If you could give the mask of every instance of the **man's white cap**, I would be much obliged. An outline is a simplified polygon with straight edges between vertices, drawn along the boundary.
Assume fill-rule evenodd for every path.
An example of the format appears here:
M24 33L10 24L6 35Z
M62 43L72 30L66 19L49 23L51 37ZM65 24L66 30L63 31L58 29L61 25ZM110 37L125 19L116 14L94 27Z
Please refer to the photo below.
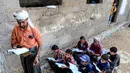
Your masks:
M29 17L29 13L28 15L27 11L23 10L22 11L18 11L13 14L14 18L17 20L24 20L28 18L28 20L27 20L29 25L33 28L34 28L34 24L32 22Z

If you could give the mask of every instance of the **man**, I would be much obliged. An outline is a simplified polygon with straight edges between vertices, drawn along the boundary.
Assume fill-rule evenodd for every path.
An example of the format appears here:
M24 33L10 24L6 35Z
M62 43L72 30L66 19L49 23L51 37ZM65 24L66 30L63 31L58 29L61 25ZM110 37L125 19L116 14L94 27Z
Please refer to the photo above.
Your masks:
M42 40L41 37L39 30L34 26L33 25L29 17L28 13L24 10L20 11L17 12L13 14L15 15L13 15L16 20L17 20L18 24L18 25L14 27L12 34L11 40L11 44L14 49L20 48L24 47L29 49L29 52L26 53L21 55L21 57L20 55L22 65L25 73L41 73L39 62L38 57L40 56L40 52L41 44L42 43L41 40Z

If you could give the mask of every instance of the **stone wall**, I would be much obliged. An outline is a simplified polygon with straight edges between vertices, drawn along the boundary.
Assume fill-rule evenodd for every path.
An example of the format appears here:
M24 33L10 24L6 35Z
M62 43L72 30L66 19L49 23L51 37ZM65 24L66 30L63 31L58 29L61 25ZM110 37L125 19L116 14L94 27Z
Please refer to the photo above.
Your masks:
M50 9L45 7L27 8L21 8L19 4L19 0L0 0L0 17L1 15L0 22L0 45L2 48L3 54L4 52L4 51L11 48L10 41L11 32L16 23L16 21L13 17L13 12L18 11L16 10L24 9L28 11L30 15L30 17L35 24L40 30L42 35L43 42L43 46L41 52L41 56L47 55L47 54L51 52L50 49L50 47L54 44L55 44L59 45L61 49L75 45L81 35L85 36L87 40L93 36L97 35L102 32L108 29L109 27L108 22L109 12L111 8L112 4L112 1L110 0L104 0L102 4L98 4L94 5L90 4L86 4L86 0L63 0L63 4L54 9ZM5 55L7 66L10 71L10 73L19 69L21 69L21 65L20 63L19 56L11 55L13 56L7 56ZM122 14L118 14L117 20L116 23L110 25L114 25L118 23L123 22L126 20L126 16L128 15L128 11L127 11ZM129 7L129 6L126 6L125 10L130 8ZM129 4L128 0L126 0Z

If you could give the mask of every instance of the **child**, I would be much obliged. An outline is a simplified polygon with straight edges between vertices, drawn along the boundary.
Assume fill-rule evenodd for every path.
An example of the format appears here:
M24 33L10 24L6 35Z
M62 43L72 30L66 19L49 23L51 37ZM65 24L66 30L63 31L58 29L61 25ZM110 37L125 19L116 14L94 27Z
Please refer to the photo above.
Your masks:
M87 47L88 49L88 45L87 41L86 41L84 36L82 36L81 35L80 40L77 45L76 48L80 49L78 50L83 50L83 52L82 53L76 52L73 53L74 58L77 62L78 65L80 62L80 60L79 56L80 58L83 54L87 53L88 55L88 51Z
M52 50L54 51L54 57L56 61L57 62L61 61L63 56L64 56L64 52L60 50L58 46L57 45L53 45L51 49Z
M65 53L61 51L57 45L53 45L51 49L52 50L54 51L54 57L55 61L51 60L48 60L49 63L51 68L56 71L58 70L57 66L55 64L56 62L61 63L62 62L62 58L64 54Z
M102 48L100 43L99 42L99 38L96 37L93 39L94 41L91 45L90 47L91 53L90 57L93 62L97 62L97 59L100 55L101 57L102 52Z
M110 65L108 61L109 58L107 54L103 54L105 55L102 55L100 60L98 61L97 66L101 71L101 73L110 73Z
M73 64L76 64L76 62L73 57L72 54L72 50L71 49L67 49L66 52L66 53L63 59L63 63L65 63L65 64L69 62Z
M111 8L109 19L108 24L111 24L113 17L117 10L117 6L116 8L117 2L115 0L112 6L112 10Z
M72 73L72 71L68 68L70 67L69 63L75 64L76 66L76 61L74 59L72 55L72 50L71 49L67 49L66 52L66 53L63 59L63 63L67 66L62 66L62 73Z
M80 57L81 60L81 64L79 66L79 71L81 71L83 73L92 73L93 69L93 67L91 63L90 62L90 57L88 55L84 55Z
M82 36L81 35L80 40L77 45L76 48L81 49L79 50L87 51L88 45L88 43L86 41L84 36Z
M117 53L117 48L116 47L112 47L111 46L110 51L108 54L110 55L109 63L110 62L112 73L115 71L116 73L117 69L118 65L119 67L120 61L120 57Z

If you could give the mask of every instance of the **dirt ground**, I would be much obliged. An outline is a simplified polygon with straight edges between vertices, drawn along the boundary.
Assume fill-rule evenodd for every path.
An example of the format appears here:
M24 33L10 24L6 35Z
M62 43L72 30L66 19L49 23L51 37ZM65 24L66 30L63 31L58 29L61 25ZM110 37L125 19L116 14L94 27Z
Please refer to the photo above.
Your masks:
M130 27L129 29L128 27L124 29L115 33L113 33L111 37L107 38L102 41L102 44L104 48L108 48L108 49L113 46L114 46L118 48L118 52L121 58L121 63L118 70L118 73L130 73Z

